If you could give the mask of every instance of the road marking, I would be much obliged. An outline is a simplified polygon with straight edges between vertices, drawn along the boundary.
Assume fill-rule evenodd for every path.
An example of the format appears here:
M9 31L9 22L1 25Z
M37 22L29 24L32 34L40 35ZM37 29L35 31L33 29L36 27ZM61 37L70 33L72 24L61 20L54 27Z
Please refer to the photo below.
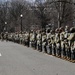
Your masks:
M1 56L2 56L1 52L0 55Z

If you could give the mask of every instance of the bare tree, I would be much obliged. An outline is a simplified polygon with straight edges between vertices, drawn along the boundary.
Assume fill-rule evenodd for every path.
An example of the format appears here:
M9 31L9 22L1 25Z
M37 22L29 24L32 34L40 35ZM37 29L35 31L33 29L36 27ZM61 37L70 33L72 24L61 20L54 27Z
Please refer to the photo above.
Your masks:
M5 22L7 18L7 3L6 2L1 4L0 5L0 32L4 30L5 24Z
M58 27L64 26L68 24L70 24L68 25L72 24L74 11L73 6L72 0L51 0L53 1L47 0L46 5L50 8L52 9L50 11L48 8L48 12L49 10L51 15L52 12L53 17L51 18L54 18L54 23L56 19L57 23L56 25L58 25Z
M44 3L42 3L39 1L37 1L37 4L35 1L34 8L33 6L35 16L39 19L37 20L41 20L38 22L40 22L40 26L43 28L45 28L45 27L47 24L47 17L45 11L45 7Z
M26 2L24 0L23 2L18 0L14 1L12 1L11 4L11 6L9 10L10 15L11 27L9 28L14 28L15 30L15 27L20 27L20 15L23 14L23 19L25 19L26 13L28 10L27 6L28 6ZM12 18L12 19L11 20L11 18ZM23 28L24 28L24 27L23 26Z

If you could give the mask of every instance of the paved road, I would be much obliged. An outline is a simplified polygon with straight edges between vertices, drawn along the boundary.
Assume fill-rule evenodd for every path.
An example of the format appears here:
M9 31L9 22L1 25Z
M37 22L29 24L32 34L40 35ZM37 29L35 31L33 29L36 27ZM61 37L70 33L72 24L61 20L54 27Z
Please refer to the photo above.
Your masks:
M30 48L25 47L25 46L10 42L4 42L6 41L2 42L0 40L0 75L75 75L75 63L72 63L58 58L52 57L54 56L49 56L49 55L39 52Z

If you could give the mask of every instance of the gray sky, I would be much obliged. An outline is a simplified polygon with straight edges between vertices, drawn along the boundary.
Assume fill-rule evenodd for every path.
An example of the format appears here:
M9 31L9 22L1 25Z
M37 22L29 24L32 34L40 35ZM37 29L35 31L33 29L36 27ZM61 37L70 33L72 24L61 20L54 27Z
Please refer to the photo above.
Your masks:
M0 0L1 1L12 1L10 0ZM26 0L31 2L36 0L28 0Z
M8 1L12 1L10 0L0 0L0 2L3 1L1 2ZM33 2L36 0L27 0L25 1ZM42 1L44 0L40 0Z
M26 1L34 2L36 0L28 0Z

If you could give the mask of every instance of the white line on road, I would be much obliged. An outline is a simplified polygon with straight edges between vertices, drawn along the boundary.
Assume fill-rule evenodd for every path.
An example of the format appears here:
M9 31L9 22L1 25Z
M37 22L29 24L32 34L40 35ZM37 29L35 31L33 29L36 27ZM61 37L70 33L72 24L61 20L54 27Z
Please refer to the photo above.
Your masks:
M2 56L1 52L0 55L1 56Z

